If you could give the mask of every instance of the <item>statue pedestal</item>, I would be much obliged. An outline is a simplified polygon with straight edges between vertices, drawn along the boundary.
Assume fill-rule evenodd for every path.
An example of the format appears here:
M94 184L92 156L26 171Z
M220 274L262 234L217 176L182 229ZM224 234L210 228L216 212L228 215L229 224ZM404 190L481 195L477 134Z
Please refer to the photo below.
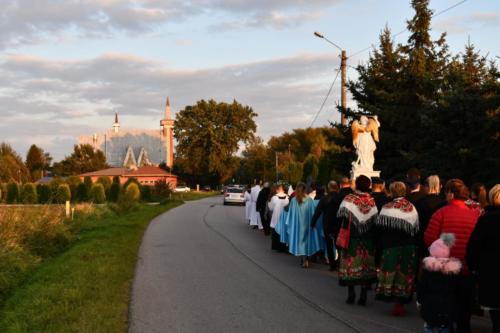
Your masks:
M351 171L351 179L354 180L359 176L362 175L369 177L370 179L373 177L380 177L381 171L368 170L358 169L354 169L352 170Z

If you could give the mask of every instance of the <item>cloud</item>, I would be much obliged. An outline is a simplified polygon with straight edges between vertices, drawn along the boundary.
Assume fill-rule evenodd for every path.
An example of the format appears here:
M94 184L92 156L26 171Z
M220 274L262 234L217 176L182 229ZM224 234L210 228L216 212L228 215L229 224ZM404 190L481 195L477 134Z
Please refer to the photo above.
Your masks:
M296 25L315 16L321 10L341 0L275 0L271 1L257 0L252 1L242 0L81 0L77 1L31 0L3 0L0 16L0 49L13 48L24 45L71 38L64 34L70 34L85 38L108 38L117 33L135 35L153 31L162 25L184 21L192 17L203 14L220 14L224 24L231 25L240 20L244 21L243 26L251 26L280 27ZM228 20L223 14L234 16L237 20Z
M449 34L461 34L465 33L475 27L479 26L483 27L487 26L492 27L496 27L500 26L500 13L490 12L478 12L468 15L454 16L444 19L435 21L433 24L433 28L443 32L447 32Z
M10 54L0 64L0 78L9 78L9 80L0 79L0 118L10 120L2 125L2 139L11 142L20 150L26 149L31 142L37 142L39 137L50 143L45 148L59 158L68 153L78 136L105 129L111 124L114 112L118 112L123 125L156 128L162 115L166 95L170 96L174 112L201 99L213 98L219 101L231 101L235 99L244 104L252 106L257 113L258 134L266 138L300 126L312 119L325 94L338 66L338 58L331 54L302 54L283 58L197 70L177 70L166 67L163 63L124 54L106 54L92 59L75 61L60 61ZM23 127L24 122L30 126Z

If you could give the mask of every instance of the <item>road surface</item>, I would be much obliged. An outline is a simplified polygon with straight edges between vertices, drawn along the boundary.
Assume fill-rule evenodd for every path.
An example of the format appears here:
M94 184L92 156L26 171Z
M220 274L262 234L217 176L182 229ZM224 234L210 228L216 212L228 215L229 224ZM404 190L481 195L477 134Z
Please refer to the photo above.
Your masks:
M262 232L250 229L244 220L244 207L222 206L222 197L213 197L202 200L189 202L166 213L153 220L146 232L141 246L133 286L130 310L130 333L196 332L417 332L421 332L423 323L414 307L409 307L407 317L396 318L389 315L392 305L374 301L372 291L366 307L345 304L346 289L338 286L337 274L329 272L324 265L314 264L308 269L300 268L299 259L290 255L271 251L269 237L265 237ZM475 319L475 327L483 327L478 332L487 331L488 322L484 319Z

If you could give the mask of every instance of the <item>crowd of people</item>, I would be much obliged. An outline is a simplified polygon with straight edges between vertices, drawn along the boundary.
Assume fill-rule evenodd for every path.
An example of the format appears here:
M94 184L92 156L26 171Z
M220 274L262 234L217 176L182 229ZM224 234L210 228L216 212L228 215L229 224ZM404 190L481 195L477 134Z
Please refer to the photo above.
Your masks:
M423 319L425 332L470 332L472 312L488 310L494 333L500 333L500 287L496 280L500 274L500 184L493 186L488 193L484 185L477 183L468 188L461 179L451 179L443 183L437 175L430 176L421 184L419 170L410 169L404 181L393 181L387 186L382 179L359 176L353 181L344 177L340 182L330 181L325 191L321 185L298 183L296 187L258 182L245 193L246 208L245 213L249 225L271 236L271 250L289 253L300 258L301 267L308 268L313 263L325 262L331 271L337 271L339 284L347 289L346 304L366 305L368 293L373 289L376 300L393 302L392 316L405 316L405 306L416 297L416 304Z

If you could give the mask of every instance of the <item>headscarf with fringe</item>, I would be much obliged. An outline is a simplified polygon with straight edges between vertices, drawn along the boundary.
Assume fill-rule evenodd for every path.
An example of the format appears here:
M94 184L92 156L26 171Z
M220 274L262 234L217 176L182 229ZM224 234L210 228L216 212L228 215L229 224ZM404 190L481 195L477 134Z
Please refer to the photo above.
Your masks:
M417 234L419 230L419 221L418 214L415 207L406 199L402 197L399 197L388 203L383 206L377 219L376 224L382 227L399 230L413 236Z
M368 231L375 220L378 212L374 199L367 193L356 191L355 192L347 195L342 202L339 208L337 215L338 218L352 218L352 225L356 228L359 233L364 233Z

